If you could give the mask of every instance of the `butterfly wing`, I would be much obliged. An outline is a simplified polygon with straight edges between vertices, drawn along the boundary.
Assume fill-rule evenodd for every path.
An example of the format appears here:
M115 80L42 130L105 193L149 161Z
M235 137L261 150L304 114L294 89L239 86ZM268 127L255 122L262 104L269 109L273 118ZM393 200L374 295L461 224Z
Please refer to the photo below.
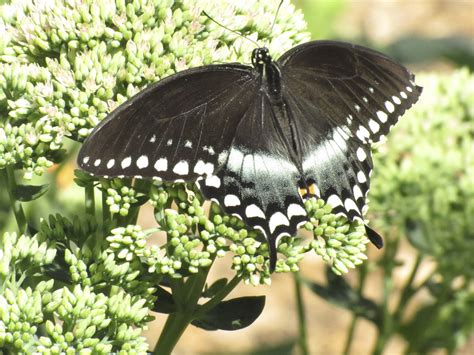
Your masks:
M358 218L362 219L366 196L369 190L369 180L373 167L369 143L378 141L387 134L403 113L415 103L421 93L421 88L415 85L413 75L405 68L381 53L359 46L342 42L326 41L315 41L296 46L277 60L282 73L282 83L284 94L294 120L299 139L303 168L306 178L317 184L320 196L335 208L335 212L344 214L351 220ZM376 245L382 243L370 233Z
M169 181L182 180L189 181L201 176L209 175L218 170L219 153L228 152L236 128L256 94L259 84L251 68L243 65L235 64L205 66L187 70L164 79L144 90L123 104L102 121L85 141L79 154L78 163L81 168L95 175L102 176L129 176L154 177ZM225 160L225 155L219 158Z
M306 214L302 200L298 192L297 182L301 177L284 137L278 130L273 106L264 92L260 91L238 126L227 158L221 170L214 177L199 182L202 191L207 198L216 200L228 214L233 214L244 220L247 224L262 231L268 240L270 249L270 269L274 271L276 260L276 247L279 237L294 234L299 224L306 220Z

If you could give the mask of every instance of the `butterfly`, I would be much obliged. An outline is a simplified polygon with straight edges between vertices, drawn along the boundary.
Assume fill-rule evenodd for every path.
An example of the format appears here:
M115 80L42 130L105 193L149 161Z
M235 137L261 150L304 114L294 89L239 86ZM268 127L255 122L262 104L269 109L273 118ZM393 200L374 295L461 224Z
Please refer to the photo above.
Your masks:
M313 196L323 199L332 206L334 213L345 215L350 221L357 219L363 221L372 170L371 145L386 135L404 112L417 101L423 89L414 83L414 75L404 67L383 54L355 44L332 41L312 41L295 46L274 61L266 47L255 48L252 53L252 66L235 63L208 65L185 70L165 78L143 90L120 106L98 125L84 142L78 157L78 166L96 176L157 178L166 181L195 181L205 197L220 204L226 213L238 216L250 226L261 231L267 239L270 252L270 270L276 267L278 238L294 235L307 218L304 201ZM376 246L382 247L383 239L366 224L367 235Z

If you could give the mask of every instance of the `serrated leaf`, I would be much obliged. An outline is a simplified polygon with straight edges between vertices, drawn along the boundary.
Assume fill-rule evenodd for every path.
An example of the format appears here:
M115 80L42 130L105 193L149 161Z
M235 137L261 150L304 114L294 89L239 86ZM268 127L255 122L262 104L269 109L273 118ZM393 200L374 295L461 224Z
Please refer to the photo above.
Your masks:
M155 294L157 297L157 299L152 310L156 312L168 314L173 313L176 311L176 306L173 299L172 294L167 291L163 288L158 286L156 291Z
M226 278L222 278L217 280L210 286L206 288L202 294L202 297L208 298L212 298L218 292L226 286L228 279Z
M192 324L197 327L207 330L228 330L230 331L242 329L252 324L260 315L264 309L265 301L265 296L255 296L251 297L243 297L221 302L204 315L192 321Z
M43 185L19 185L15 187L12 191L12 193L16 200L23 202L33 201L33 200L37 199L45 194L48 190L49 184Z

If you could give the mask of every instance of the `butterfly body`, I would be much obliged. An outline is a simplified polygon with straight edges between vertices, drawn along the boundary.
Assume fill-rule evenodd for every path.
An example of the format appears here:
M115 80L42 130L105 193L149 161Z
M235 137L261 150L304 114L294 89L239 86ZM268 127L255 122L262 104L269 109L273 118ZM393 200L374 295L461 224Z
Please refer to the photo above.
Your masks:
M422 90L413 83L413 74L381 53L347 43L330 41L315 41L296 46L274 62L266 48L256 48L252 54L252 67L239 64L210 65L186 70L164 79L144 90L118 108L100 123L84 143L78 158L79 166L96 175L158 178L168 181L196 181L206 198L217 201L227 213L238 216L251 226L262 231L270 244L271 269L275 267L277 239L284 235L293 235L298 227L307 220L303 201L310 196L321 197L333 206L335 212L343 214L350 220L363 218L372 167L370 144L385 135L405 111L417 100ZM381 238L367 226L368 236L376 245L381 246Z

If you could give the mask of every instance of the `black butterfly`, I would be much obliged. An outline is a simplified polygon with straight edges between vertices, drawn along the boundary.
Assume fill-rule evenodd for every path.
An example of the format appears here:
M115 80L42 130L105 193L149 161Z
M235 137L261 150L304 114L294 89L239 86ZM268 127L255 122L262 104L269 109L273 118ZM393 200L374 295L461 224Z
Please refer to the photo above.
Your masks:
M321 197L350 220L362 220L372 167L370 144L387 134L403 113L417 101L422 89L415 85L413 74L383 54L357 45L331 41L313 41L296 46L273 62L267 48L256 48L252 54L252 67L235 63L203 66L183 71L168 77L147 88L120 106L98 125L84 143L78 157L79 167L95 175L158 178L168 181L196 181L205 197L219 203L227 213L238 216L250 226L261 230L269 242L272 271L275 267L277 240L284 235L294 235L299 225L307 220L303 201L310 196ZM380 248L383 244L382 237L366 226L369 239Z

